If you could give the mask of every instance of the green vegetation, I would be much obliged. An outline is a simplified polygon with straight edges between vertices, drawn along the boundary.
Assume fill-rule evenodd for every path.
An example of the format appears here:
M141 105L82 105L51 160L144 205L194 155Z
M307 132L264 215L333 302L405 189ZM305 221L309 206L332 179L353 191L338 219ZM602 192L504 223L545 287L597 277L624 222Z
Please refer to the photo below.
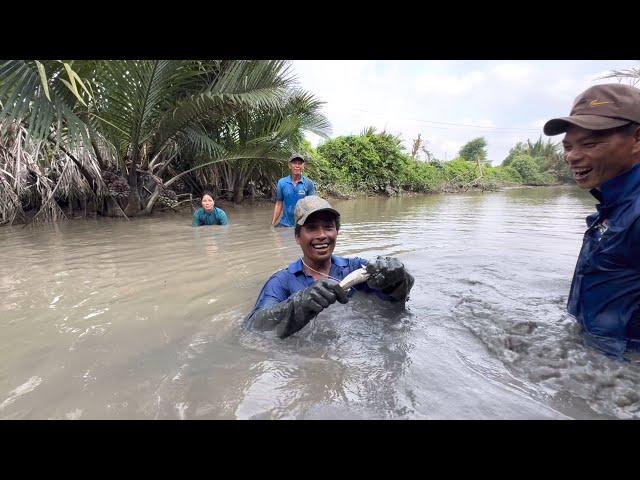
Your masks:
M298 88L286 61L160 61L10 61L0 62L0 224L17 221L56 220L78 211L114 216L149 215L158 203L175 207L178 193L199 193L205 188L212 188L215 194L241 203L245 195L272 189L271 184L284 170L289 153L299 148L307 131L327 138L330 124L319 111L321 104L313 95Z
M420 136L412 142L411 152L406 152L399 137L367 127L361 134L329 138L330 124L320 111L322 103L310 93L298 88L287 61L176 60L60 61L0 61L0 225L18 222L51 221L76 215L136 216L149 214L158 208L175 208L183 198L198 197L204 188L212 189L215 195L240 204L246 197L274 199L276 179L288 173L286 160L293 151L303 152L308 158L306 174L315 181L321 194L337 196L465 191L469 189L494 189L508 185L546 185L567 182L571 177L557 145L540 140L517 143L500 166L491 166L487 159L487 142L483 137L475 138L461 148L457 158L446 162L436 159ZM315 150L303 136L310 131L326 139Z
M486 162L487 158L487 142L483 137L479 137L470 141L461 148L459 152L459 157L472 162Z
M386 132L379 133L373 128L368 128L359 135L342 136L327 141L314 150L307 144L307 151L311 159L307 168L308 175L317 181L319 190L326 194L337 196L350 196L360 194L382 194L392 195L404 192L417 192L424 193L465 191L469 189L491 190L510 185L549 185L561 183L570 179L557 145L540 141L516 145L502 165L494 167L487 163L486 142L482 137L474 139L461 148L459 158L446 162L436 160L430 155L431 161L420 161L415 159L416 147L420 139L414 142L413 155L405 152L399 138ZM475 159L470 161L464 154Z

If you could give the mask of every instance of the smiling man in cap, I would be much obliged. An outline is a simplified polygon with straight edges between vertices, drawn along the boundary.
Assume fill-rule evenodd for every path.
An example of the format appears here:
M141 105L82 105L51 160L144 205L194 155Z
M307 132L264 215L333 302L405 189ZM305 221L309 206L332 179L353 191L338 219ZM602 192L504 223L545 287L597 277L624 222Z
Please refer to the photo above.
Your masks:
M308 196L297 202L295 209L295 238L303 253L302 257L288 266L272 275L263 287L252 311L245 320L246 328L258 330L275 330L280 338L288 337L302 328L321 311L336 301L346 303L353 290L345 291L339 286L339 282L352 272L366 265L367 272L371 274L367 282L356 285L352 289L374 294L386 301L405 303L415 280L397 259L390 257L379 257L371 264L359 257L345 258L333 255L340 226L340 214L325 200L317 196Z
M587 226L574 274L568 301L568 310L582 326L587 340L611 354L620 355L628 348L637 349L640 345L640 89L618 83L592 86L577 97L569 116L549 120L544 126L544 133L549 136L565 133L563 140L564 157L579 187L590 192L598 201L597 212L587 217Z
M288 161L290 175L282 178L278 181L276 189L276 202L271 222L272 226L290 227L294 227L294 210L297 202L306 196L315 194L315 187L313 181L303 175L305 159L301 154L293 154ZM282 217L279 223L277 222L282 213Z

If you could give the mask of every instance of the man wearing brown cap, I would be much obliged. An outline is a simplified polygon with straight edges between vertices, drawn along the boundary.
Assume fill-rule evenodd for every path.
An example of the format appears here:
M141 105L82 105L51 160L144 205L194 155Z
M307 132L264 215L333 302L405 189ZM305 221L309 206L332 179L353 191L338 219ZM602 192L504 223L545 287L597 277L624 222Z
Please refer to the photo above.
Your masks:
M293 154L290 158L288 164L291 175L281 178L278 182L276 188L276 202L271 222L272 226L290 227L294 227L294 211L297 201L306 196L315 194L315 187L313 181L303 175L305 159L301 154Z
M245 320L245 326L250 329L261 330L274 330L280 338L288 337L301 329L322 310L337 301L345 304L354 289L373 294L384 300L404 304L415 280L397 259L390 257L378 257L372 264L359 257L345 258L333 255L340 225L340 214L325 200L316 196L309 196L298 201L295 210L295 238L303 253L302 258L292 263L288 267L273 274L263 287L252 311ZM370 276L367 282L356 285L347 292L339 284L347 275L365 265Z
M582 326L587 340L612 354L619 355L629 348L635 350L640 347L640 89L618 83L591 87L577 97L569 116L550 120L544 126L544 133L549 136L563 133L564 159L568 164L579 187L589 191L599 202L596 206L597 212L587 217L587 226L573 278L568 301L568 310Z

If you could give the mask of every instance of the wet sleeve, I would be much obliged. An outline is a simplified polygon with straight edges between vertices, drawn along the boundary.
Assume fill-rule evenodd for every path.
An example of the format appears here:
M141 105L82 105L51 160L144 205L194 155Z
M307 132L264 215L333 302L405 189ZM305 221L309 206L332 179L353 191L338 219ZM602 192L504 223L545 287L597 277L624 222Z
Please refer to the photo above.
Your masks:
M218 209L218 224L221 225L227 225L228 223L228 219L226 214L222 209Z
M196 210L193 215L192 220L192 227L202 226L200 225L202 225L199 214L199 210Z
M282 186L283 186L281 181L278 181L276 189L276 201L283 201L283 200L284 197L282 189L283 190Z
M275 273L265 284L260 293L253 309L247 316L244 323L247 329L264 331L275 329L279 323L290 316L292 312L292 306L289 300L289 291L283 283L281 279Z
M277 303L270 304L275 298L265 296L261 304L264 308L256 309L248 316L245 324L249 329L264 331L274 331L279 338L284 339L294 334L306 326L326 305L322 306L318 296L323 296L326 302L330 301L319 291L337 286L337 281L324 279L317 282L305 289L297 291L284 300ZM338 299L334 296L333 301ZM344 292L340 291L343 296Z
M289 291L278 276L274 275L267 282L264 286L256 302L255 309L257 310L266 308L286 300L289 296Z

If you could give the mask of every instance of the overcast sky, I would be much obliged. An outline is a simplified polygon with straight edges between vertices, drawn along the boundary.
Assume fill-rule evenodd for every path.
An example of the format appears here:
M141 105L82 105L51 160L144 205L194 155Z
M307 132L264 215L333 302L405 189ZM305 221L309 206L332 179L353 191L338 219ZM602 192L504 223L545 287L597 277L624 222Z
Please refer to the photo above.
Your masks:
M611 71L640 67L640 62L632 60L590 61L520 61L478 61L395 61L307 60L291 62L300 86L325 102L324 111L332 126L332 137L359 133L370 125L401 136L407 149L420 132L428 149L439 159L452 159L466 142L482 135L488 143L488 158L499 165L517 141L536 140L542 133L542 125L550 118L568 115L574 98L583 90L594 84L616 82L616 79L597 79ZM324 140L310 133L307 137L315 147ZM561 141L561 136L551 137L554 141Z

